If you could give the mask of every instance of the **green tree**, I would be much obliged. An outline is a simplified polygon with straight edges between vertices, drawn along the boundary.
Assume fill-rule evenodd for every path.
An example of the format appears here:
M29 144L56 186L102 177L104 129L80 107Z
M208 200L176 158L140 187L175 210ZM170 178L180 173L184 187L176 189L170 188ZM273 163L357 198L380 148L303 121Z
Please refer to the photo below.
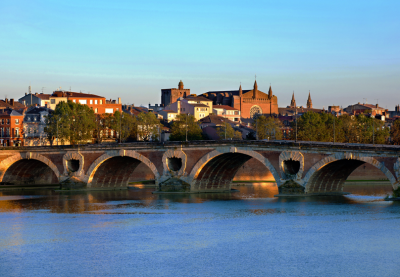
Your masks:
M146 113L142 112L137 117L137 134L138 140L148 141L152 141L159 140L159 137L161 128L161 124L160 122L155 115L151 112Z
M111 126L111 128L118 132L118 136L121 135L121 137L118 137L118 140L125 141L129 138L131 138L131 140L137 140L137 133L138 121L135 117L130 115L130 114L117 111L114 114ZM154 123L159 124L158 120Z
M262 115L256 118L252 124L253 129L256 130L256 134L258 139L260 140L264 139L275 140L281 140L282 138L282 134L281 130L282 124L279 119L272 117L266 117Z
M390 134L392 143L396 145L400 145L400 119L398 119L393 122L393 123Z
M202 131L199 124L196 121L195 117L192 115L185 114L181 114L177 116L176 121L173 122L171 128L171 133L169 139L171 141L185 141L186 139L186 129L187 131L187 139L191 141L194 140L202 140L203 138Z
M94 111L87 106L69 101L67 102L60 102L54 111L46 120L46 129L48 133L48 138L52 140L56 138L64 145L67 141L71 144L77 144L91 142L96 125L95 122L95 116Z

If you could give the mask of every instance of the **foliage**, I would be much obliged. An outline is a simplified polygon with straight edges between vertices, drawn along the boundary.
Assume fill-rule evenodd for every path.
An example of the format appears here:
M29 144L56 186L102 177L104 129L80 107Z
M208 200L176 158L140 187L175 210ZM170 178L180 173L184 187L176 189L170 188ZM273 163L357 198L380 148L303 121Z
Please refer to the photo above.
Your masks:
M186 129L187 131L187 138L189 141L194 140L203 140L202 131L194 116L192 115L185 114L181 114L177 116L176 121L173 122L171 128L171 134L169 138L170 141L185 141L186 139Z
M304 141L340 142L347 143L371 143L384 144L389 135L389 130L384 125L384 121L369 117L363 114L356 116L343 115L337 118L333 114L319 113L310 111L303 114L297 121L297 139ZM292 139L295 139L296 133L296 121L292 121L292 126L293 130L292 135Z
M55 138L63 144L67 142L74 145L75 144L86 143L92 140L94 130L96 126L95 121L95 115L93 110L86 105L83 105L69 101L67 102L60 102L53 113L46 118L46 130L47 136L51 143L52 143Z
M239 131L235 131L232 127L230 123L226 122L225 121L222 125L224 126L217 127L217 129L216 130L219 137L219 139L223 140L227 139L228 140L241 140L242 138L242 133Z
M160 136L161 126L160 122L155 115L151 112L146 113L142 112L137 117L137 132L137 136L138 140L145 141L154 141L159 140ZM132 129L131 132L132 134Z
M400 119L398 119L393 122L393 123L390 134L392 142L392 143L396 145L400 145Z
M117 132L118 136L118 141L123 142L130 138L130 140L137 140L138 128L138 120L133 116L127 113L122 113L118 111L116 111L113 116L113 120L111 122L111 128ZM158 121L157 118L155 123L156 125L160 123ZM147 118L147 115L145 115L144 118Z
M256 135L257 139L261 140L265 139L274 140L278 140L282 139L282 134L281 130L282 124L279 119L272 117L266 117L262 115L257 117L252 124L254 130L256 130Z
M256 133L253 131L249 132L246 136L246 140L256 140Z

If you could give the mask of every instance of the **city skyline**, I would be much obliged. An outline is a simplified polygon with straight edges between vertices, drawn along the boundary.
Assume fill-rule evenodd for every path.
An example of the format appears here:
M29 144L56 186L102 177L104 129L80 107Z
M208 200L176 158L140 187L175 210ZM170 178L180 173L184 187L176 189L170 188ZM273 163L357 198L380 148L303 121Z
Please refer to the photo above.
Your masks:
M366 101L393 110L400 100L398 96L400 85L399 27L400 21L396 14L400 4L394 1L375 1L352 3L341 1L330 3L285 1L278 3L255 1L244 3L238 1L222 2L205 1L188 4L184 1L139 3L95 1L81 3L77 1L40 1L33 3L25 1L0 4L1 37L0 52L2 84L0 97L20 99L32 84L32 92L50 93L60 87L67 90L103 95L107 98L121 97L123 103L141 105L160 103L161 89L176 87L181 79L194 95L213 90L237 90L241 82L243 89L251 89L256 73L259 90L267 92L270 84L281 108L289 105L293 90L298 106L305 106L309 90L315 107L343 106Z

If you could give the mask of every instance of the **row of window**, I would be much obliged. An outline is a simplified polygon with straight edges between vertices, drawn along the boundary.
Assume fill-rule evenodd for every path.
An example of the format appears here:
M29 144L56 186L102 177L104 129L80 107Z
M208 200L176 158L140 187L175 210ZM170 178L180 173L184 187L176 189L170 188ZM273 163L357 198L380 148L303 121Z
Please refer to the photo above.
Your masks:
M1 119L0 121L1 125L5 125L3 124L9 125L10 123L10 119ZM19 124L20 123L19 119L15 119L15 124Z
M87 104L87 100L86 99L82 99L78 101L80 104ZM89 100L89 104L93 104L93 101L94 101L94 104L98 104L98 100L94 100ZM99 104L103 104L103 100L99 100ZM77 100L73 99L73 102L76 103L76 101Z
M3 137L9 137L10 135L10 127L6 127L6 128L1 127L0 130L0 136ZM18 137L20 133L19 128L15 128L15 136Z

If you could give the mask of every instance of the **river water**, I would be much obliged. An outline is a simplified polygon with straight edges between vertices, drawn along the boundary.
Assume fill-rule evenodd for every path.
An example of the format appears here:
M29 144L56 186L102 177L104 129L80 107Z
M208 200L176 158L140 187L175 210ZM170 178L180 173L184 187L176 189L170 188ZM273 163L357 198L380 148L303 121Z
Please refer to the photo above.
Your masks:
M253 186L237 187L241 192L225 194L159 195L151 194L154 189L138 187L134 190L63 193L48 190L36 191L0 191L0 276L400 276L400 204L382 201L385 191L381 189L352 188L354 194L341 197L293 198L273 198L277 191L274 184L257 184Z

